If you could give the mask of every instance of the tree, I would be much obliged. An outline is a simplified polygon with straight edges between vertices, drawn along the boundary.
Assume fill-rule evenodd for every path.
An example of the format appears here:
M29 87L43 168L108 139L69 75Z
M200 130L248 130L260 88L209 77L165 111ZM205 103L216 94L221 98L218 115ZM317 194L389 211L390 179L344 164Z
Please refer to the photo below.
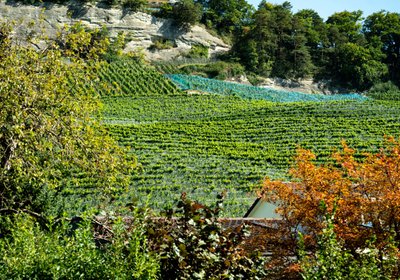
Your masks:
M315 66L319 68L324 65L324 62L326 58L326 47L328 46L328 42L327 25L315 10L305 9L306 10L301 10L294 15L294 19L299 22L306 41L305 45L308 49L311 56L312 61Z
M110 192L120 187L128 185L130 172L134 169L135 162L126 160L126 151L119 147L114 140L109 137L98 121L99 113L99 100L91 85L91 73L99 64L95 61L104 50L103 46L108 46L107 41L93 44L92 35L81 30L76 33L64 33L59 40L62 44L48 43L48 47L40 52L31 47L12 43L10 36L12 30L8 24L1 24L0 29L0 213L19 211L43 212L47 205L38 199L45 191L59 193L67 186L81 186L79 176L83 173L92 180L93 185L102 185L102 191ZM86 59L82 59L83 51Z
M242 62L250 70L262 75L286 78L301 78L309 76L313 73L314 67L310 53L310 49L307 44L305 21L298 17L293 16L291 10L292 7L289 2L285 2L281 5L274 5L264 1L260 3L259 8L254 14L253 19L249 27L242 28L242 32L238 34L232 49L234 55L238 56Z
M291 63L291 68L292 76L296 78L300 78L309 77L313 74L315 68L313 64L312 59L310 48L307 44L308 40L306 36L307 35L306 30L307 30L305 21L298 17L294 16L292 18L292 43L290 55L289 60Z
M388 65L390 73L390 78L397 83L400 79L400 14L381 11L367 17L364 23L363 31L368 41L372 46L380 49L387 56L383 61Z
M179 1L173 5L170 17L174 20L175 24L179 27L186 29L190 28L190 26L194 25L200 21L202 14L202 8L200 4L196 3L195 4L193 0L181 0Z
M306 233L306 240L311 241L322 231L323 226L324 212L320 207L322 201L326 204L327 212L331 212L337 204L337 210L334 221L336 235L345 241L345 247L354 249L364 244L367 239L376 236L378 244L384 244L393 231L396 243L400 240L400 142L392 138L386 138L385 147L375 154L365 154L364 161L359 161L359 154L344 143L342 151L334 154L335 164L318 165L314 163L315 155L310 151L299 149L294 167L290 171L293 180L289 183L266 179L260 192L263 199L277 205L277 211L284 219L286 223L285 231L295 244L296 236L291 235L300 229Z
M253 13L254 8L244 0L209 0L207 1L199 1L203 6L205 11L202 18L202 22L208 26L217 29L219 32L224 33L231 34L235 29L239 28L249 22Z
M349 42L360 44L363 42L363 36L361 33L362 23L361 25L362 15L362 10L352 12L346 11L335 13L328 18L326 22L328 25L329 33L329 39L332 47L336 47L342 44Z
M337 52L337 67L335 76L337 80L349 87L365 90L368 89L375 84L385 79L388 75L388 68L385 64L381 62L382 54L380 49L366 48L353 43L346 43L338 47Z

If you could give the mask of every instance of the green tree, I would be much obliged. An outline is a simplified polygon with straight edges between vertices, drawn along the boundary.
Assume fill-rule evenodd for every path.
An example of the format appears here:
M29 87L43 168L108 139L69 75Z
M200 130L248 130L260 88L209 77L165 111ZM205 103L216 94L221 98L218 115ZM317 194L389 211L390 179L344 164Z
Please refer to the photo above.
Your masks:
M399 85L400 77L400 14L381 11L367 17L364 23L363 30L369 44L376 48L378 48L387 56L382 61L388 65L391 79Z
M246 66L250 70L266 76L275 76L285 78L301 78L312 74L314 67L310 53L310 49L307 45L305 22L302 18L293 16L291 10L292 7L288 1L280 5L276 5L262 1L254 15L250 26L241 29L241 33L235 41L233 47L233 52Z
M253 7L244 0L209 0L207 1L199 1L203 6L205 10L202 20L207 26L217 29L219 32L224 33L231 34L235 29L239 28L244 25L250 20L253 13Z
M362 11L358 10L352 12L346 11L335 13L328 18L326 22L328 26L329 31L328 36L332 47L336 47L342 44L350 42L358 44L362 44L364 41L363 35L361 33L362 24L361 21L363 20L362 15Z
M126 160L126 153L107 134L98 121L100 102L91 86L91 73L96 66L96 58L103 53L107 42L99 42L88 48L92 41L91 33L81 32L64 34L60 40L64 42L64 48L60 50L60 44L49 43L47 48L41 51L19 44L13 44L10 39L11 29L8 24L1 24L0 29L0 209L2 213L22 210L40 212L44 211L47 205L38 199L46 190L58 194L67 186L81 186L79 175L83 173L93 181L93 185L102 185L102 191L109 192L129 183L129 176L135 166L135 162ZM84 56L87 60L82 59L82 52L86 52Z
M190 28L190 26L194 25L200 21L202 14L202 8L200 4L196 3L192 0L181 0L179 1L173 5L170 16L174 21L177 26L186 29Z
M370 49L363 47L353 43L346 43L337 48L337 71L335 75L337 80L345 84L346 86L363 90L370 88L373 85L386 78L388 74L388 68L384 63L380 62L381 56L380 50Z
M313 63L317 68L317 72L321 66L324 65L324 61L326 58L326 48L328 44L327 26L323 20L315 10L305 9L306 10L301 10L294 15L295 20L299 22L298 25L300 25L303 34L306 40L305 46L308 48Z
M335 13L327 19L327 23L329 44L325 50L326 58L323 62L323 76L334 80L345 86L355 88L360 90L364 90L376 83L387 77L387 67L381 63L383 56L379 48L368 43L362 31L362 11L355 11L351 12L345 11L343 12Z

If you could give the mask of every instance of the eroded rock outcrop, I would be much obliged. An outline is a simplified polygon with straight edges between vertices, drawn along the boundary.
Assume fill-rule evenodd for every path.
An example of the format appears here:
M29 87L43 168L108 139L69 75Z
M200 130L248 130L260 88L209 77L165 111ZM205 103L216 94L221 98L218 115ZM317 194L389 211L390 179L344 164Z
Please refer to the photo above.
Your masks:
M31 22L39 23L40 22L48 36L54 37L60 28L64 25L70 25L76 22L81 22L85 25L92 28L99 28L104 26L109 30L111 38L117 36L118 32L124 31L129 41L124 51L142 51L149 60L165 60L172 59L188 52L193 45L202 45L208 47L210 56L229 50L229 46L220 39L210 34L203 28L199 26L194 26L188 31L183 31L175 27L171 20L159 19L145 13L127 13L120 9L106 8L92 4L84 4L72 2L68 5L60 5L49 3L45 3L38 5L23 5L18 3L1 1L0 4L0 19L14 20L18 23L17 34L27 32L25 26ZM153 45L156 40L166 40L173 44L171 48L163 50L149 50L149 47Z

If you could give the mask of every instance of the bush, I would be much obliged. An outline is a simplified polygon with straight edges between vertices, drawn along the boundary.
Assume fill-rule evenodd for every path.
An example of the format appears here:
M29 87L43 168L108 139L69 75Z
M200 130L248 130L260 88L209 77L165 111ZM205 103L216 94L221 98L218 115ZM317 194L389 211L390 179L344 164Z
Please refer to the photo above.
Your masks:
M130 12L137 12L147 4L147 1L145 0L125 0L122 5L124 9Z
M150 45L149 50L162 50L174 48L174 46L175 46L173 41L161 38L160 38L156 40L155 40L151 46Z
M189 65L181 68L181 73L189 75L197 75L209 78L224 80L230 78L237 77L245 74L244 67L237 63L232 63L220 61L216 62L203 65Z
M95 242L92 225L90 219L73 219L74 222L64 222L57 226L49 226L50 231L45 231L29 216L21 215L15 217L15 220L7 219L6 223L10 231L8 235L0 239L0 279L133 279L156 279L159 267L157 258L148 251L146 238L140 226L129 232L125 230L121 221L117 221L112 229L113 235L112 242L100 246Z
M246 75L249 82L254 86L258 86L263 80L261 77L256 74L252 72L247 72Z
M247 229L244 227L234 230L229 230L223 229L217 218L220 211L220 207L222 203L222 196L220 196L216 207L210 208L190 200L183 194L176 211L169 210L165 219L160 221L149 228L149 236L153 249L157 252L160 257L161 263L161 275L168 275L170 279L260 279L266 275L264 265L264 261L259 252L255 252L249 256L241 247L242 241L247 235Z
M386 247L379 250L374 246L373 242L369 242L365 248L356 250L356 252L351 252L345 249L336 236L334 231L333 216L328 214L325 218L326 225L319 237L316 255L307 256L305 252L304 245L301 236L300 249L300 265L302 269L302 275L304 280L321 279L349 280L366 279L395 279L393 277L396 272L396 267L399 261L396 255L397 249L390 240Z
M389 81L384 83L379 83L371 87L367 94L367 96L377 100L395 100L399 101L400 99L400 90L393 82Z
M209 54L209 48L205 46L201 45L193 45L191 48L190 52L186 55L189 58L208 58Z

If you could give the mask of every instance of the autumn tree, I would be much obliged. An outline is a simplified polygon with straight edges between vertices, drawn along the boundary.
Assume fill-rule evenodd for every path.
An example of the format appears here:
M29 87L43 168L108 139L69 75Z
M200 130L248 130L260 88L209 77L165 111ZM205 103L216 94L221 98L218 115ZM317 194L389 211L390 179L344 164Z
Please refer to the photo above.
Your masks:
M78 177L83 174L101 187L103 191L111 191L128 183L130 173L135 163L125 160L125 151L113 141L98 122L100 103L92 86L91 75L92 71L98 64L98 58L108 45L107 40L92 38L98 33L89 33L79 29L74 32L62 31L57 43L49 42L47 48L38 51L27 44L17 44L11 40L12 29L9 24L3 23L0 28L0 214L20 211L41 213L49 205L38 199L43 193L48 191L59 193L68 185L78 187L82 184Z
M377 154L366 153L363 160L359 160L359 153L343 143L343 149L332 156L336 163L319 165L314 162L316 158L315 154L307 150L299 149L294 166L290 171L291 182L275 181L266 178L260 193L263 199L277 205L277 211L284 219L286 226L286 233L295 245L297 236L295 232L302 231L306 233L306 238L312 241L322 231L325 212L320 206L323 201L327 210L331 213L336 204L337 209L334 221L335 231L338 237L343 240L349 248L355 248L364 244L367 239L376 236L378 244L382 244L393 234L396 242L400 241L400 142L392 138L387 138L384 146Z

